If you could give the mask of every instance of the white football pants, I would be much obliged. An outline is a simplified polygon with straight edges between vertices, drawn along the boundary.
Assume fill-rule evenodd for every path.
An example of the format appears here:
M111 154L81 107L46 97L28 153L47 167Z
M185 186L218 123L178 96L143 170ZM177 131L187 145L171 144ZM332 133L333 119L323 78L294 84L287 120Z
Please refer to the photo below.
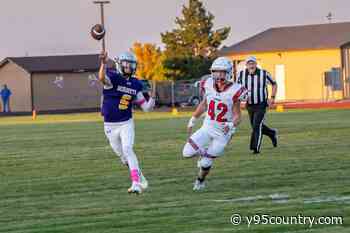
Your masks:
M231 132L225 135L223 134L217 134L217 130L209 128L205 126L203 126L195 132L189 139L185 145L183 149L183 157L192 157L198 155L210 158L215 158L222 155L226 146L230 141L232 136Z
M139 174L140 172L139 163L136 155L133 149L135 134L134 122L132 119L127 121L118 123L112 123L104 122L104 128L105 134L108 139L111 146L113 150L120 158L123 164L128 165L131 173L132 173L136 170Z

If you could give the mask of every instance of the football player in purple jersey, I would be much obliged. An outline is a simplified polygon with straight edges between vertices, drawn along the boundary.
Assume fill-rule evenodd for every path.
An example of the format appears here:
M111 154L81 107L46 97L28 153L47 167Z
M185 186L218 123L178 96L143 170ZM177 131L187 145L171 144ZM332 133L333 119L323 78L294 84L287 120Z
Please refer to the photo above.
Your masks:
M136 57L130 52L126 52L119 55L116 61L116 67L110 68L106 66L108 58L107 53L100 54L101 64L99 72L99 79L103 85L103 98L102 109L104 120L104 131L114 152L120 157L122 163L128 166L130 172L130 176L132 184L128 191L130 193L140 194L148 187L148 183L141 171L138 160L133 148L135 134L134 123L132 113L132 108L133 104L137 104L146 112L151 111L155 103L155 90L153 90L149 100L146 100L142 92L143 87L141 82L134 76L136 71L137 65Z

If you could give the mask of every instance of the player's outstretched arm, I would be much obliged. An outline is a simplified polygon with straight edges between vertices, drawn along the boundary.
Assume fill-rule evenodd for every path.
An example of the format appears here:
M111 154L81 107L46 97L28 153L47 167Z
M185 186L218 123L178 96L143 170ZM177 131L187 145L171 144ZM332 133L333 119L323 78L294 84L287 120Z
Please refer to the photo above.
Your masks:
M105 68L107 61L107 52L105 52L100 55L100 61L101 65L100 63L99 76L98 74L99 80L100 80L102 84L106 85L106 79Z
M197 107L192 116L196 118L199 118L206 110L206 99L203 99Z
M203 99L199 105L197 107L188 123L187 127L187 131L189 135L192 133L192 129L194 126L198 118L206 111L206 107L207 103L206 104L206 99Z

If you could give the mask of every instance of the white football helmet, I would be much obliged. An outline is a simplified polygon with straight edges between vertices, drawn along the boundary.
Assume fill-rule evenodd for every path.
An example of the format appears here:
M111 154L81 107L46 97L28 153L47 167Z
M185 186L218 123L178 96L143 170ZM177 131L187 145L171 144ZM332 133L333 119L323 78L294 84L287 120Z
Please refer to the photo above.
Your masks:
M126 76L132 76L135 74L137 66L137 60L134 54L130 52L123 52L125 53L121 53L115 60L117 70L122 74ZM126 70L126 66L129 66L131 73L127 73Z
M212 64L210 70L212 74L215 71L225 71L226 73L225 79L228 81L229 81L232 79L233 65L231 61L228 58L224 57L218 57L218 58L214 60ZM215 78L213 75L211 76Z

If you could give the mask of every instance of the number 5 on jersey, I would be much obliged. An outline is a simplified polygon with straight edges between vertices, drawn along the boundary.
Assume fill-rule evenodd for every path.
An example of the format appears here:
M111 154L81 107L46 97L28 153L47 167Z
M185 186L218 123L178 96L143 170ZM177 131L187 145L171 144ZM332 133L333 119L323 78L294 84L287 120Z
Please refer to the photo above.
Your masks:
M132 96L125 94L121 97L119 105L119 109L122 110L128 109L128 107L132 98Z

